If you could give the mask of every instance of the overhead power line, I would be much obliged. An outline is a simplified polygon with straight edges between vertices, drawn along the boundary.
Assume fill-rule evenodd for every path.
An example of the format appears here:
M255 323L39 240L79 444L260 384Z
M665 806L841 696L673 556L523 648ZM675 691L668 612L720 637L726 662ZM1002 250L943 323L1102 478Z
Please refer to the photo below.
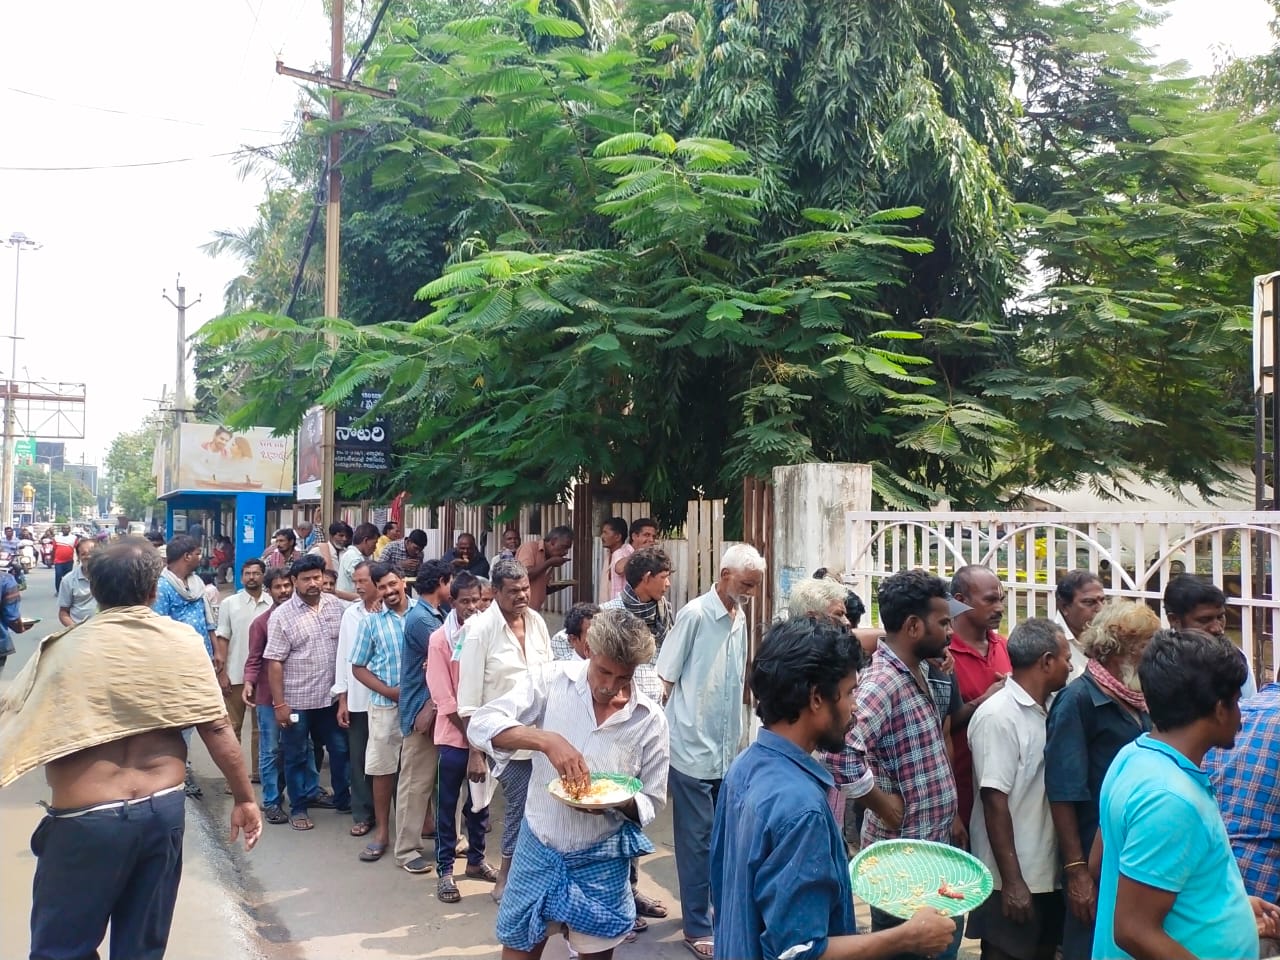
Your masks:
M5 88L10 92L32 98L76 108L126 117L130 117L204 128L216 128L273 134L280 131L261 128L244 127L232 124L219 124L182 118L151 114L71 101L24 89L10 86Z
M186 163L241 155L245 153L285 146L285 142L259 146L246 146L239 149L201 156L173 158L158 160L120 163L52 166L32 166L0 165L0 171L13 172L69 172L141 168Z

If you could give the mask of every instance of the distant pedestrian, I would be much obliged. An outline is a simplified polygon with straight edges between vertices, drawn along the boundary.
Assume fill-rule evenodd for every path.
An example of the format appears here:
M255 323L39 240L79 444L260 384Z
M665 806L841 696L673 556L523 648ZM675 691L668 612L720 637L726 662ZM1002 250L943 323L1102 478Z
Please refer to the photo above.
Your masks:
M569 561L569 554L573 544L573 532L568 526L558 526L550 530L542 537L525 542L518 551L516 559L526 569L530 586L528 603L531 610L540 614L549 594L565 589L566 584L552 584L552 574Z
M75 561L75 549L78 539L73 533L69 525L63 525L60 531L54 538L53 556L55 576L55 582L54 586L56 594L64 577L71 571Z
M350 526L343 521L336 521L328 526L328 539L323 542L315 543L307 552L320 556L324 559L327 569L335 572L339 569L341 556L350 546L354 532Z
M338 598L349 602L358 599L354 584L354 569L360 562L373 560L378 534L377 527L368 523L362 523L355 528L352 535L352 545L344 550L338 564L335 591Z
M63 580L58 591L58 621L66 628L85 621L97 611L97 603L93 598L88 572L88 560L96 544L94 540L86 538L80 541L76 548L77 562L70 573Z
M74 629L47 637L0 701L0 787L43 763L52 801L30 841L37 860L32 899L30 956L40 958L95 957L109 925L113 958L160 958L165 953L180 881L185 823L183 784L186 749L180 730L193 726L234 792L230 820L232 841L243 831L246 850L256 845L261 829L259 810L204 647L188 628L150 610L163 562L152 546L139 538L123 537L95 552L90 583L101 612Z
M473 533L459 533L454 549L446 553L442 559L449 563L453 566L455 573L465 571L475 576L488 577L490 570L490 563L481 552Z
M314 828L308 814L310 806L335 808L346 813L350 808L347 742L337 725L336 710L332 695L339 628L345 607L340 600L322 591L323 561L317 556L304 556L297 559L290 570L295 595L271 615L268 628L268 642L264 653L277 724L282 728L282 746L291 805L290 822L295 830L305 831ZM307 794L309 757L314 758L311 736L313 730L329 752L332 795Z
M262 558L267 567L281 567L289 570L294 560L301 554L297 547L297 537L293 530L288 528L282 528L273 535L273 545Z
M423 559L428 539L424 531L416 529L406 534L404 538L389 543L378 558L396 569L404 578L411 580L416 577Z
M381 534L376 542L374 557L381 560L382 553L389 544L400 537L400 526L396 521L392 520L385 523L382 528Z

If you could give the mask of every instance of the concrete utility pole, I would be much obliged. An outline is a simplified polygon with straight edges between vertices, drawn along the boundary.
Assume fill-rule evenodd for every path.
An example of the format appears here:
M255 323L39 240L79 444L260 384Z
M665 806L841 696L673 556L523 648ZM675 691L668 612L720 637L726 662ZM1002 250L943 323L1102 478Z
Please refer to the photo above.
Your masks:
M329 136L326 216L325 231L324 312L326 317L339 317L341 179L339 164L341 157L341 133L334 130ZM329 75L287 67L278 59L276 65L277 73L325 85L335 91L360 92L382 99L391 99L395 94L353 82L343 76L344 58L344 0L332 0L331 31L331 59ZM336 411L327 405L323 410L320 510L321 522L326 525L336 519L334 482ZM330 121L336 124L342 118L342 106L335 92L330 96ZM326 345L332 353L337 349L337 335L325 333Z
M18 332L20 263L22 249L38 249L41 245L20 232L15 232L4 242L15 250L14 306L11 362L5 396L3 450L0 485L0 498L4 504L0 513L8 524L13 524L15 446L16 436L15 424L17 415L16 404L18 390L16 360Z
M189 307L193 307L203 300L199 297L189 305L186 301L186 289L182 284L180 274L176 278L176 290L178 298L176 302L168 296L167 291L162 291L162 297L178 311L177 328L177 360L174 407L175 423L181 423L185 421L188 410L186 392L186 358L187 354L186 333L186 312Z

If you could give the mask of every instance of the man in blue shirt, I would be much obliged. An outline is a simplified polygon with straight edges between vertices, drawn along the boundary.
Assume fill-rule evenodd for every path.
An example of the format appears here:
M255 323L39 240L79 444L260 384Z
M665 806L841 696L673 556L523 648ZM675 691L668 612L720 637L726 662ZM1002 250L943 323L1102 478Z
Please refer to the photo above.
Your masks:
M764 729L757 740L733 762L724 780L714 819L711 852L711 882L716 956L740 960L876 960L901 954L934 955L949 947L955 933L955 921L924 908L903 925L857 937L843 838L826 797L835 780L811 755L817 749L840 750L853 723L857 669L863 664L860 643L831 622L798 617L770 628L755 659L750 681Z
M1202 761L1210 747L1231 748L1240 727L1240 687L1247 673L1235 645L1225 638L1194 630L1161 630L1153 637L1139 664L1139 676L1155 732L1142 735L1119 752L1103 783L1100 807L1101 871L1093 952L1093 960L1180 960L1186 958L1257 960L1260 935L1273 937L1280 928L1280 908L1248 897Z
M396 859L401 868L412 874L425 874L431 871L431 862L424 855L422 839L435 835L434 799L438 765L438 750L434 740L435 704L431 701L425 678L425 663L431 634L443 624L445 612L442 608L448 597L453 567L440 559L421 563L414 585L418 598L404 618L404 646L401 658L401 680L399 688L399 719L403 738L396 803L397 815Z

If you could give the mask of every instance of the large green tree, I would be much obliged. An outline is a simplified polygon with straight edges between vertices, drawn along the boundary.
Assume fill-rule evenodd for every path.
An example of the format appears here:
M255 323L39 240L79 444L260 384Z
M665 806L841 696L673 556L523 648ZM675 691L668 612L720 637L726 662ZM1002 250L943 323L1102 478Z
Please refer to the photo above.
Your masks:
M156 428L151 425L143 425L136 429L118 434L112 442L104 464L112 482L113 498L120 509L132 519L142 519L148 508L160 506L156 496L156 483L153 471L153 462L156 439Z

